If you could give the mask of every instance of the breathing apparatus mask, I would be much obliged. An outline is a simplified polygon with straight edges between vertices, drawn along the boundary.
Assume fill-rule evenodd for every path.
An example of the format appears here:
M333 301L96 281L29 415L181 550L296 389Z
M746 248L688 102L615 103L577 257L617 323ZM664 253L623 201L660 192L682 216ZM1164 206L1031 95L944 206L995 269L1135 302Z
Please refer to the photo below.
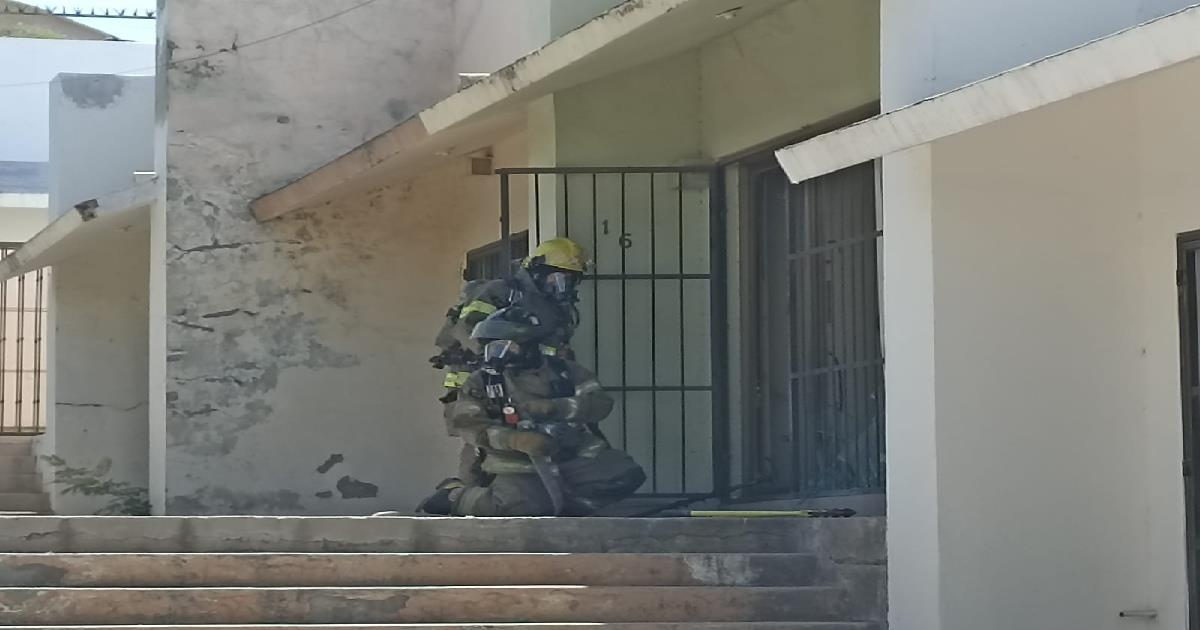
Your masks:
M557 303L571 305L579 301L577 290L582 274L575 272L560 270L553 268L547 268L536 276L540 290Z
M485 370L498 373L508 366L531 367L538 365L541 359L538 340L546 334L538 317L518 307L507 307L494 313L476 325L471 336L482 344L482 363Z

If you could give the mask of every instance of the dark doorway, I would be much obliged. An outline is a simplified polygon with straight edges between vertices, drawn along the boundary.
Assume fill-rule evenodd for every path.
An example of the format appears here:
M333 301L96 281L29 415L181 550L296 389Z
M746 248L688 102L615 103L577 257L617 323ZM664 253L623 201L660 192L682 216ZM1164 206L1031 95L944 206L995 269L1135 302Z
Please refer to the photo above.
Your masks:
M1200 330L1200 317L1198 313L1198 299L1200 276L1197 271L1200 254L1200 231L1179 236L1177 283L1179 288L1180 306L1181 373L1184 447L1183 460L1183 472L1185 479L1187 525L1187 543L1190 597L1190 629L1200 630L1200 507L1193 469L1195 459L1200 450L1200 433L1197 429L1197 423L1200 419Z
M750 380L745 477L771 480L755 494L796 499L882 492L884 485L884 391L878 272L878 243L881 236L876 217L876 171L873 163L866 163L794 185L774 163L749 172L750 227L754 263L753 302L745 346L753 351Z

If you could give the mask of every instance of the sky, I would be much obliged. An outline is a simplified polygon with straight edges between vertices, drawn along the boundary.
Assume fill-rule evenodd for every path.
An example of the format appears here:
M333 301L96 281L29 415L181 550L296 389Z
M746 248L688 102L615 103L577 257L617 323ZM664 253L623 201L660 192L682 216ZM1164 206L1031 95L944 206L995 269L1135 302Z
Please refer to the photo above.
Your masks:
M111 34L121 39L150 43L154 43L156 36L155 21L142 19L118 19L100 18L98 19L81 19L77 21ZM90 7L97 12L102 12L106 9L115 10L156 10L157 0L72 0L68 5L68 10ZM62 0L23 0L28 3L43 6L62 6Z

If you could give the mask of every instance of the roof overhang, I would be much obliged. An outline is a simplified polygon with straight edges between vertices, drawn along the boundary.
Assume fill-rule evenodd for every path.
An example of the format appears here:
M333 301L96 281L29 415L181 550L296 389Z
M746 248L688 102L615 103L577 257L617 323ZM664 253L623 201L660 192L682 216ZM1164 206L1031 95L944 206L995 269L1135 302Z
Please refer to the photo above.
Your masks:
M133 231L149 229L149 208L154 204L157 194L156 180L151 179L124 190L81 202L55 220L15 251L0 261L0 280L6 280L40 268L50 266L96 250L118 235Z
M849 126L778 150L775 156L792 182L799 182L991 123L1166 67L1200 57L1200 4L1024 65Z
M449 97L306 176L254 201L251 206L258 220L268 220L298 209L315 207L342 196L345 192L410 178L456 157L472 153L524 127L524 107L538 98L652 61L681 53L743 25L792 0L629 0L513 63Z

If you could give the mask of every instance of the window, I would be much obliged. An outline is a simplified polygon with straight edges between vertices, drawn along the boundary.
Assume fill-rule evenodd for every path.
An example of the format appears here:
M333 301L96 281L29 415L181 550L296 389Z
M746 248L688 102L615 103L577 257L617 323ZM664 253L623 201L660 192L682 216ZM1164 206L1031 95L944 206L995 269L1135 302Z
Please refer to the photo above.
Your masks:
M505 269L503 240L498 240L476 249L469 251L466 256L466 263L463 274L464 280L497 279L503 277ZM528 254L528 232L524 231L510 236L513 260L519 260L525 258Z

